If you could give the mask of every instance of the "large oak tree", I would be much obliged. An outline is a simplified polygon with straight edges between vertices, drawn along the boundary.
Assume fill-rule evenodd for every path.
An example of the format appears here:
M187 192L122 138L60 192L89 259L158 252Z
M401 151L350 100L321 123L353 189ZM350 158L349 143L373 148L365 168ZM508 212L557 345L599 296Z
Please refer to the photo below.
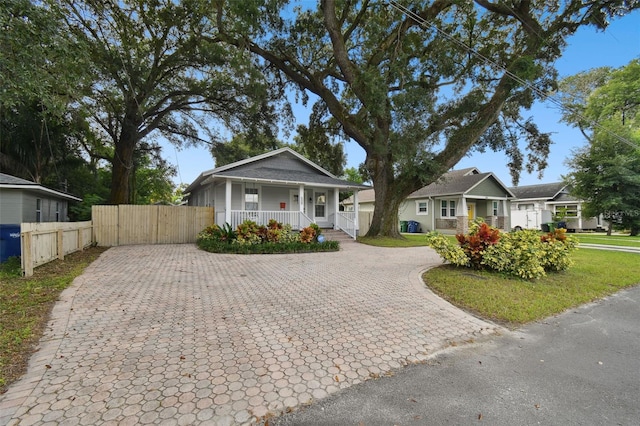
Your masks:
M86 48L86 55L91 68L92 84L76 102L77 109L102 136L98 139L110 145L110 150L88 148L92 155L101 156L112 164L111 191L108 202L113 204L132 203L131 181L137 155L146 156L158 150L155 137L162 136L178 146L211 142L215 137L215 125L238 129L269 120L273 110L265 104L268 91L262 80L262 76L246 51L239 50L221 42L216 36L216 23L206 16L211 7L208 1L132 0L63 0L68 33Z
M212 14L218 23L218 34L230 43L253 52L270 65L271 79L285 78L303 93L317 96L349 137L365 150L367 168L376 190L375 211L368 235L398 236L398 206L407 195L437 179L472 149L505 150L515 182L522 167L539 170L545 167L550 141L530 120L524 119L520 113L555 85L556 75L553 65L565 46L567 38L580 27L588 25L605 28L609 19L639 6L636 1L602 1L490 0L460 1L453 0L413 1L406 8L395 1L343 0L322 0L318 7L303 2L293 5L284 0L220 1ZM523 152L519 143L524 140L527 149Z

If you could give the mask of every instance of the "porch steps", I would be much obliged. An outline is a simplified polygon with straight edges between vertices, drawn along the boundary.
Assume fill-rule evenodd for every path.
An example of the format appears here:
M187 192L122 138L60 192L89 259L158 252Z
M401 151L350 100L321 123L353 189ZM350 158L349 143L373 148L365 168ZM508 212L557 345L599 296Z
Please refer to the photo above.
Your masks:
M324 235L327 240L338 241L341 245L344 244L355 243L356 241L347 234L341 230L327 229L322 229L322 235Z

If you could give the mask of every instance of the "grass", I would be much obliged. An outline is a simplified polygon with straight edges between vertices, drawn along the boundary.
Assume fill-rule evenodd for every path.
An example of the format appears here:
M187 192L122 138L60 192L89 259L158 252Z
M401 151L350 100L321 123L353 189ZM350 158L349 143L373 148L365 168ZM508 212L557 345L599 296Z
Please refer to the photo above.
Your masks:
M576 237L581 243L594 244L598 244L618 246L635 247L640 248L640 236L633 237L626 235L616 235L608 236L603 233L583 234L577 233L579 234L571 234L571 236Z
M502 324L511 328L560 313L570 308L599 299L623 289L640 283L640 258L638 254L587 249L581 249L574 254L575 265L566 271L552 274L535 281L526 281L490 272L475 271L464 268L457 268L447 265L429 270L422 276L426 285L439 295L459 307L482 317Z
M427 246L425 234L401 234L405 239L399 239L383 237L358 237L357 241L364 244L381 247L410 247Z
M107 249L95 247L66 256L65 260L58 260L36 268L32 277L26 278L21 277L19 258L13 258L0 265L0 394L4 393L7 387L25 372L28 359L42 334L54 303L58 300L59 294L70 285L74 278L81 274L87 266Z

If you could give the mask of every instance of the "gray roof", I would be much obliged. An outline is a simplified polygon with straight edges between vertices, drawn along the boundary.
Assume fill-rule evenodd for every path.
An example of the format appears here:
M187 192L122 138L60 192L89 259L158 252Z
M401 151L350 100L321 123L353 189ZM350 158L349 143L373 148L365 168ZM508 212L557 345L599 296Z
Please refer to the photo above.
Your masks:
M464 194L476 185L490 176L493 174L491 173L464 174L451 172L446 174L439 180L410 194L407 198L418 198L428 196L436 196L460 194Z
M59 198L68 199L66 200L82 201L82 199L66 193L48 188L37 183L25 179L2 173L0 173L0 187L11 188L22 188L45 193L51 194Z
M420 189L412 193L407 197L408 199L439 196L464 194L486 179L493 178L498 185L502 186L509 195L513 195L508 188L504 186L500 180L491 173L480 173L476 167L450 171L445 174L435 182ZM373 202L375 199L375 193L373 189L358 192L358 199L359 203ZM353 204L353 197L343 200L343 204Z
M554 198L565 189L567 185L563 182L557 182L553 183L522 186L508 188L513 192L517 199L535 199L550 200Z
M293 184L307 184L339 187L349 189L360 189L369 188L369 186L340 179L296 152L288 148L282 148L277 150L219 167L202 173L186 188L185 192L190 192L194 190L200 185L217 178L224 179L229 178L233 179L263 181L272 183ZM259 162L279 155L288 156L306 164L305 170L295 170L283 168L265 167L242 167L251 164L260 164Z
M307 183L316 184L342 186L357 186L362 187L362 185L324 175L293 170L286 170L264 167L255 169L238 171L236 170L229 170L218 173L215 172L210 175L213 176L252 179L285 182Z
M37 183L24 179L10 175L2 173L0 173L0 184L15 185L37 185Z

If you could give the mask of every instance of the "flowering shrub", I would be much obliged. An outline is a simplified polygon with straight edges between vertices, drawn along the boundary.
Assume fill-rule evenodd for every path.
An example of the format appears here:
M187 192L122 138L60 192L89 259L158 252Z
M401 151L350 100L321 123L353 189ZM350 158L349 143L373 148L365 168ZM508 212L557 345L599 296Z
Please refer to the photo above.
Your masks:
M545 235L540 236L537 230L525 230L508 233L501 233L496 229L480 222L468 235L457 235L458 247L445 237L433 232L427 235L429 245L448 262L458 266L466 266L478 269L486 268L527 279L535 279L545 276L547 272L565 270L572 265L571 253L577 248L577 241L567 236L564 229L558 229Z
M317 242L317 237L321 231L315 223L299 232L293 231L290 225L283 225L272 218L266 226L261 226L254 222L248 220L240 224L235 231L227 223L222 227L215 225L209 226L198 234L197 245L202 249L213 252L236 253L274 253L308 251L334 251L339 249L339 245L336 241Z
M452 244L448 238L434 231L427 234L426 235L428 245L432 248L446 261L457 266L469 266L469 260L464 250L458 245Z
M456 237L460 246L468 258L468 263L475 269L483 269L483 257L486 249L491 246L497 244L500 239L500 231L497 229L490 226L484 222L477 222L477 221L472 224L470 232L466 235L462 234L457 234Z

